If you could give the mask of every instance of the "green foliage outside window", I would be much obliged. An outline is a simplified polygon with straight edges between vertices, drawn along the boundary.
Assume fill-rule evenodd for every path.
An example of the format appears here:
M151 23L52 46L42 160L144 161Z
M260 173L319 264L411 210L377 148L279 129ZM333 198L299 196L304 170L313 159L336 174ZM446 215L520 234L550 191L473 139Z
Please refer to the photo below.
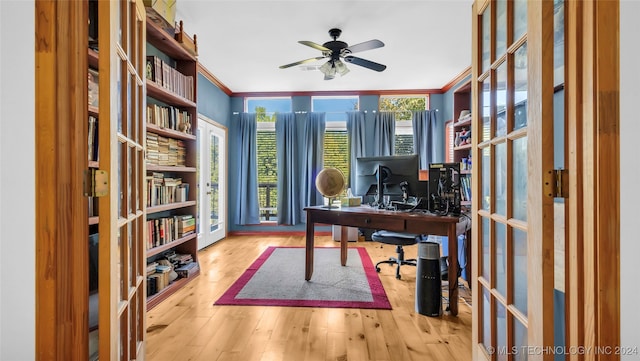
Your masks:
M323 156L324 156L324 167L333 167L339 169L344 175L347 184L349 181L349 162L348 139L346 130L326 130L325 132ZM346 195L346 188L345 193Z
M380 111L390 111L396 113L396 121L410 121L412 117L412 111L416 111L425 110L427 98L423 96L421 97L381 97L379 101L379 107Z

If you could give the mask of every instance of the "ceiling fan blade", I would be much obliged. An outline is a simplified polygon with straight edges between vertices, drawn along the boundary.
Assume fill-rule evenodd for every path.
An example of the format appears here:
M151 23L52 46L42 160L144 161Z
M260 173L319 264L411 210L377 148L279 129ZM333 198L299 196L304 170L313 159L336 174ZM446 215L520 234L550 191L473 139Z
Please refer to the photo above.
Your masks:
M359 52L361 51L370 50L382 47L385 45L382 41L375 39L353 45L346 48L345 50L350 52L351 53Z
M288 68L294 66L311 62L323 59L326 57L315 57L313 58L307 59L284 65L283 65L278 68L283 69Z
M386 69L386 65L384 65L377 63L364 59L352 56L347 56L343 58L346 62L351 63L374 70L380 72Z
M306 45L315 49L322 51L331 51L331 49L329 49L323 46L313 42L309 41L299 41L300 44Z

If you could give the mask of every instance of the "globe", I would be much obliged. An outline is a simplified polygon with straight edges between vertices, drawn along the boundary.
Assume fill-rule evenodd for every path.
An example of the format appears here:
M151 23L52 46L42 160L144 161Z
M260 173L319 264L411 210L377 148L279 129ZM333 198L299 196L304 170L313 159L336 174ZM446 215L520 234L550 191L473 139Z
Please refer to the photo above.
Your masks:
M329 206L331 206L331 198L338 196L343 190L345 186L345 180L342 172L335 168L331 167L327 167L318 173L315 183L318 190L322 195L330 199Z

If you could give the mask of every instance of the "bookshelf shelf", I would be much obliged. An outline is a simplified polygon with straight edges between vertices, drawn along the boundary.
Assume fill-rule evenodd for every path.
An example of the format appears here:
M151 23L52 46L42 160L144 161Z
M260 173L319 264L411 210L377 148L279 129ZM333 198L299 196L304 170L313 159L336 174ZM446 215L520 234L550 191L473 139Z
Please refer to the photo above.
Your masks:
M147 123L147 131L150 132L167 137L185 140L196 140L196 136L194 135L170 129L164 128L158 126L153 124Z
M99 223L99 217L97 216L91 216L93 217L89 217L89 225L94 225Z
M184 237L175 240L166 244L152 248L148 249L147 252L147 257L150 257L161 253L169 249L173 248L186 242L190 241L196 237L197 235L195 232Z
M465 126L470 127L471 123L471 118L461 121L458 121L453 124L454 127L461 127Z
M95 169L99 168L99 162L97 161L89 161L88 163L88 167L91 168L97 168Z
M174 93L164 88L160 85L153 81L147 80L147 95L159 100L169 103L175 106L182 107L195 107L196 103L192 101Z
M94 106L89 105L88 108L88 113L93 116L98 117L99 113L99 108Z
M458 151L467 149L471 149L472 144L467 144L460 146L452 148L455 150L453 151Z
M197 177L197 137L193 134L189 134L197 129L197 106L195 102L197 86L197 59L192 55L177 41L160 27L147 17L146 26L147 44L156 49L147 54L147 66L153 69L146 76L147 121L145 125L146 137L146 177L148 193L152 199L177 199L186 201L146 207L147 220L158 219L168 219L174 222L181 216L197 215L196 191ZM146 250L147 264L167 257L167 252L173 251L190 256L197 263L197 236L195 232L162 245ZM186 278L180 278L158 292L147 297L147 309L153 308L198 275L199 271ZM176 129L189 129L188 133ZM176 223L170 223L170 227Z
M147 214L151 214L166 211L189 207L194 206L196 205L196 201L188 201L186 202L181 202L165 204L157 206L149 207L147 209Z
M156 48L164 53L168 56L177 60L196 61L196 58L187 51L180 43L167 33L159 26L147 18L147 42L152 43Z
M196 168L194 167L189 167L169 166L168 166L147 165L147 171L166 172L187 173L196 172Z
M159 292L155 294L148 296L147 301L147 308L150 309L156 306L168 297L183 287L188 283L194 279L200 274L200 269L193 273L193 274L186 278L179 278L163 289Z

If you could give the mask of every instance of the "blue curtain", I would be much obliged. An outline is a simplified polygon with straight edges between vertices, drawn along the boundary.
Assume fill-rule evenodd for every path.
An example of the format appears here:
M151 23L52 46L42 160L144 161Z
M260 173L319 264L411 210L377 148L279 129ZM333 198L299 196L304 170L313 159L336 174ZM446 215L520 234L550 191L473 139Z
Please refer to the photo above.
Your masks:
M234 123L239 141L237 149L237 153L239 164L237 171L237 178L239 183L237 197L237 211L234 217L235 223L241 225L260 223L259 216L258 188L257 173L257 125L255 113L241 113L238 121Z
M277 161L278 172L277 177L277 224L297 225L301 220L301 207L302 203L300 195L301 176L300 167L301 148L298 133L298 125L296 117L299 114L291 113L276 114L275 128Z
M350 174L349 185L355 192L356 166L356 158L366 156L365 147L365 113L362 111L351 111L347 113L347 131L348 141L350 148Z
M395 113L391 112L378 112L375 117L374 122L374 143L373 156L386 156L393 155L395 151Z
M413 136L414 152L419 154L420 162L420 169L428 169L430 163L436 162L436 140L437 116L438 112L435 110L426 110L424 111L413 111L412 116Z
M316 176L323 168L324 161L323 157L324 135L326 127L325 112L313 112L311 113L306 113L306 121L304 121L304 133L302 153L303 154L302 173L301 195L302 199L302 209L306 206L323 205L323 197L317 190L315 186L315 180ZM301 209L302 219L306 223L306 215Z

